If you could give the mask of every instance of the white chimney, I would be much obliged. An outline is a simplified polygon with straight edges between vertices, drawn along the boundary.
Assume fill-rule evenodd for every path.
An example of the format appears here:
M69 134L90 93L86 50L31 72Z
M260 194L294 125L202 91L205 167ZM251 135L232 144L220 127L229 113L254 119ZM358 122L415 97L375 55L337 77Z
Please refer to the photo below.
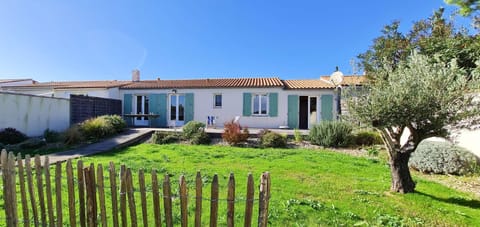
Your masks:
M137 82L141 81L140 80L140 71L138 69L134 69L132 72L132 81Z

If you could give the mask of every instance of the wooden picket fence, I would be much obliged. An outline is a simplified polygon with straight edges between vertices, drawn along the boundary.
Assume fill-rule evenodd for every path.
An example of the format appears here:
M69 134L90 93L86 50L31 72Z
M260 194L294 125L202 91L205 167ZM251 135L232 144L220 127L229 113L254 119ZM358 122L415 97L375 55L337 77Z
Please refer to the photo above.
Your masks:
M144 170L140 169L138 173L138 187L134 187L131 169L121 166L119 176L112 161L108 167L109 174L109 190L104 181L103 167L100 163L95 170L94 164L85 167L81 159L77 161L76 176L75 181L72 161L68 160L65 166L66 183L68 191L68 198L62 198L62 181L65 177L62 172L62 163L56 163L54 181L54 192L52 188L50 170L48 158L44 159L43 167L39 156L35 156L34 161L35 171L32 171L31 158L27 155L23 161L19 153L17 157L3 150L0 157L2 172L3 195L5 214L5 223L9 226L62 226L68 223L69 226L105 226L109 223L114 226L149 226L147 203L153 203L153 212L154 226L174 226L172 211L172 198L180 198L180 208L181 226L188 226L188 189L184 175L180 176L178 195L172 194L172 187L168 173L164 176L163 184L159 185L156 170L151 171L151 186L152 200L147 202L147 194ZM217 226L219 200L219 190L218 177L215 173L212 180L210 198L206 199L202 195L202 175L197 171L195 183L195 197L189 197L195 199L195 213L194 226L202 226L202 200L210 200L210 226ZM268 172L261 174L260 181L258 203L258 226L267 226L268 220L268 210L270 194L270 177ZM235 194L235 179L233 173L229 175L227 200L226 213L227 226L234 226L235 208L236 199ZM245 200L244 226L251 226L253 217L254 193L254 183L253 176L249 174L247 180L247 190ZM137 207L134 194L135 190L140 191L140 197L141 217L137 217ZM68 214L63 214L62 208L64 199L68 200ZM106 201L105 192L110 192L111 201ZM111 211L107 215L106 206L110 202ZM160 208L161 199L163 199L163 215ZM21 198L17 203L17 192ZM116 184L119 177L120 184ZM22 214L19 220L20 209Z

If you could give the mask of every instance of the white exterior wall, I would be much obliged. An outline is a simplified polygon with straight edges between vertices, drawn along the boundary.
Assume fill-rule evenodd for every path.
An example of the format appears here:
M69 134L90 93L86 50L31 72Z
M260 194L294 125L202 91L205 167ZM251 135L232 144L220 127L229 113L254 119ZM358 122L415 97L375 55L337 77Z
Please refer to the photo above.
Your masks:
M64 131L69 127L70 121L70 107L69 100L65 99L29 95L6 93L0 92L0 106L1 108L0 129L10 127L15 128L29 136L38 136L42 135L44 130L48 128L57 131Z
M239 124L251 128L276 128L288 125L288 95L309 96L317 97L317 106L320 112L320 96L326 94L334 94L334 91L330 89L306 90L285 90L281 88L224 88L222 89L176 89L177 94L194 93L194 121L207 122L207 116L216 116L216 127L223 128L224 123L234 119L236 116L240 116ZM276 117L264 116L243 116L243 93L278 93L278 114ZM143 95L154 94L172 94L172 89L133 89L131 90L120 90L120 96L123 101L123 94ZM214 108L214 94L222 94L222 108ZM334 97L334 118L336 118L336 100ZM321 115L317 114L318 121L320 121Z

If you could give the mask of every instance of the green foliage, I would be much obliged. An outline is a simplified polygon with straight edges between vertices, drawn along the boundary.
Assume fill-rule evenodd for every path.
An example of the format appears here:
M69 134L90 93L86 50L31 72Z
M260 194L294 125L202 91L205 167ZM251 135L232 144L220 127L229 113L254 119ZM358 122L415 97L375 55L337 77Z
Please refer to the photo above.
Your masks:
M367 154L370 156L377 157L379 154L379 150L375 147L369 147L365 150L367 150Z
M477 35L470 35L468 31L464 28L456 28L452 19L448 20L443 17L444 9L439 9L429 18L415 22L409 32L405 33L400 32L400 24L397 20L391 24L384 27L381 36L374 39L373 44L370 49L358 56L361 62L361 66L368 72L367 76L374 80L381 77L375 73L386 66L394 69L402 62L406 61L412 52L416 51L423 55L428 56L430 63L441 63L445 65L455 59L460 67L464 69L469 75L479 65L475 63L480 57L480 37Z
M202 130L194 134L193 135L190 140L190 143L196 145L198 145L202 144L206 145L210 144L211 140L209 136L206 132Z
M410 167L426 173L445 174L451 174L462 175L472 173L476 168L478 164L478 161L475 155L464 149L446 142L424 141L419 144L419 145L414 153L413 152L409 163Z
M51 143L60 141L61 138L60 133L56 132L58 131L51 130L47 128L48 129L44 130L43 137L47 143Z
M27 136L23 133L14 128L9 128L11 127L7 128L4 128L4 129L0 131L0 143L7 144L16 144L26 140L27 138Z
M312 143L318 145L328 147L343 147L349 145L352 138L352 131L353 129L351 125L345 122L337 121L323 121L318 124L313 126L310 130L309 136Z
M117 115L104 115L106 116L102 116L99 118L104 118L107 122L107 123L111 125L116 133L118 133L123 132L126 127L127 126L125 121L121 116Z
M246 142L249 136L249 132L247 128L242 128L239 123L235 123L233 120L224 124L224 132L222 133L222 137L228 144L233 145L237 145L241 143Z
M120 116L112 115L105 115L94 118L88 119L81 123L80 126L81 131L86 138L89 139L97 140L111 136L123 131L126 126L125 122Z
M383 141L379 133L375 131L369 130L360 130L362 131L355 132L353 136L353 141L355 145L364 146L369 146L377 144L383 144Z
M183 137L186 139L190 139L196 134L203 131L205 126L205 124L201 122L195 121L191 121L189 122L183 126L182 131L183 129Z
M166 144L175 143L179 141L180 141L180 135L174 132L155 131L152 135L151 139L152 143L157 144Z
M64 143L67 145L73 145L78 144L84 141L85 138L84 137L82 133L81 134L80 126L76 125L74 125L72 126L64 132Z
M460 8L460 14L464 16L468 16L472 14L473 12L478 11L480 10L480 1L476 0L444 0L447 4L451 4L456 5Z
M267 132L260 137L260 142L262 147L281 148L285 148L287 145L287 137L274 132Z
M294 139L296 143L300 143L303 142L303 136L299 130L295 128L294 131Z

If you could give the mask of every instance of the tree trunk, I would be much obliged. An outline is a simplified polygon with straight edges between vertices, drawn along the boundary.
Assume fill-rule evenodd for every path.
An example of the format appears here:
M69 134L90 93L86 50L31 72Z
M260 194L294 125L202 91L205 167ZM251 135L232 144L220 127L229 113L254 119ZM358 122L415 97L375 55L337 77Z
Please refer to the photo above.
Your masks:
M411 152L407 152L403 153L393 151L390 156L390 164L392 181L391 182L391 190L395 192L406 193L410 193L414 192L415 186L415 182L412 180L408 164Z

